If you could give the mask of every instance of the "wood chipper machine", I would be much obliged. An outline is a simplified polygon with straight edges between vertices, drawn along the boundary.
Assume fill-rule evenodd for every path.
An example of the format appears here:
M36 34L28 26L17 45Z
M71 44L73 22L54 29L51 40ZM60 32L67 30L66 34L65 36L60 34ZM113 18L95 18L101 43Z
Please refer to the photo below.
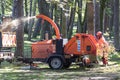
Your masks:
M50 68L55 69L68 68L71 64L72 62L79 63L85 66L89 66L92 63L97 63L97 55L98 57L99 53L97 53L97 46L98 44L95 37L94 36L90 34L78 33L73 36L70 40L63 39L61 38L59 30L57 26L53 20L46 16L41 14L40 14L35 17L40 18L41 18L49 22L55 30L56 35L56 39L46 40L36 42L32 43L31 48L32 49L31 58L19 58L18 60L22 61L26 63L30 63L31 64L38 61L44 62L48 64ZM92 59L91 57L92 55Z

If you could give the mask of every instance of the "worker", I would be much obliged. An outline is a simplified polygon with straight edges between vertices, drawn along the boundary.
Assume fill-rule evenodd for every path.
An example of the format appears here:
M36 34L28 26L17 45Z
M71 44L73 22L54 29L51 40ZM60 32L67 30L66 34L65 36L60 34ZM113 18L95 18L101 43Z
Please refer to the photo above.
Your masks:
M96 35L96 37L98 44L98 50L101 52L97 53L101 56L102 56L102 61L104 66L105 64L105 67L108 63L108 50L107 52L108 47L108 43L103 36L101 31L98 31Z

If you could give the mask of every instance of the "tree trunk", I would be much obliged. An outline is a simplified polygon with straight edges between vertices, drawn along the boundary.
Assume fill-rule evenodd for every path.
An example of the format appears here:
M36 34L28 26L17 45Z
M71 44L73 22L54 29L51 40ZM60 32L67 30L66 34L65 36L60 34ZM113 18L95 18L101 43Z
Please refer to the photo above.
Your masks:
M61 20L62 20L61 26L61 30L62 36L63 38L67 38L67 16L65 16L65 13L62 9L62 16Z
M58 28L60 27L58 26L60 21L59 22L60 16L58 15L56 15L56 10L57 12L58 7L56 3L55 4L51 3L50 6L50 18L53 20L55 20L53 21L57 24ZM54 29L50 29L53 31L51 31L51 35L55 35L55 33Z
M19 23L16 33L17 38L16 36L17 42L17 46L16 50L15 57L22 56L23 56L24 50L24 30L22 21L20 20ZM20 19L22 17L23 17L23 0L14 0L13 5L14 3L13 8L13 16L12 14L13 18Z
M82 33L86 33L87 31L87 3L85 7L84 17L82 23L83 28Z
M27 1L29 0L25 0L24 4L25 6L25 16L28 17L28 8ZM28 23L30 21L27 21L26 23L25 21L24 32L27 33L28 33Z
M49 17L51 16L48 14L50 14L49 9L49 4L45 1L47 0L38 0L38 5L39 11L40 13L45 15ZM43 27L41 29L41 34L40 32L41 38L41 39L45 39L45 34L47 31L49 35L49 39L51 39L52 38L51 33L51 29L50 24L46 21L44 21Z
M74 6L75 7L71 8L70 20L69 21L68 28L67 33L68 31L68 39L70 39L72 37L73 25L75 17L76 7L76 0L74 2Z
M107 30L109 27L108 28L109 24L109 18L108 14L105 14L104 19L104 25L103 29L104 27L103 32L107 32Z
M32 20L30 20L32 19L28 20L28 27L29 25L28 30L28 36L27 40L29 40L30 42L31 38L31 34L32 28L32 22L31 24ZM29 17L33 16L32 15L32 10L33 4L33 0L30 0L30 6Z
M5 0L1 0L1 11L2 17L5 13L5 5L4 7L5 3Z
M105 4L107 0L100 0L100 31L103 31L104 27L103 28L104 23L103 25L104 19L104 17L106 4Z
M98 30L99 32L100 30L100 23L99 10L100 10L99 6L99 2L98 2L95 0L93 0L94 6L94 36Z
M33 38L36 38L38 34L39 34L41 29L41 25L42 19L38 19L35 25L35 27L33 33Z
M87 29L89 34L94 34L94 11L93 2L91 1L92 2L88 2L87 5Z
M68 14L70 14L66 11L69 10L69 7L67 3L65 3L64 8L66 9L62 9L61 12L61 22L62 20L61 25L61 30L62 36L63 38L67 38L68 34L67 36L67 30L68 26L67 28L68 22L68 16L69 18Z
M113 28L114 16L114 4L113 5L114 1L115 0L111 0L110 3L110 7L111 11L112 13L113 12L112 14L111 12L111 15L109 22L109 32L110 38L111 40L113 32Z
M114 44L116 49L120 49L119 44L119 0L114 0Z
M29 22L29 31L28 36L28 40L31 40L32 30L34 23L34 19L30 19ZM30 12L30 16L35 16L36 10L36 1L38 0L34 0L33 9L32 6L32 0L31 1L31 5L30 9L31 7ZM32 9L32 10L31 11L31 9Z
M82 19L82 0L77 0L78 2L78 20L77 24L78 22L77 31L78 33L82 33L83 32Z
M54 4L54 10L55 16L54 20L56 24L59 24L59 15L58 11L57 4Z
M25 16L28 16L28 8L27 1L29 0L25 0L24 2L25 8Z

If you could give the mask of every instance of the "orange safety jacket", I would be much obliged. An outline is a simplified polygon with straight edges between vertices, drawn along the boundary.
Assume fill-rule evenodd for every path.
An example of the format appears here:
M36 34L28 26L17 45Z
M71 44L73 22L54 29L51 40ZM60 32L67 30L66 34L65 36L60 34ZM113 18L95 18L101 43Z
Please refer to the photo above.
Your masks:
M99 39L97 39L98 44L97 47L97 54L101 56L102 56L106 53L108 53L108 43L103 36Z

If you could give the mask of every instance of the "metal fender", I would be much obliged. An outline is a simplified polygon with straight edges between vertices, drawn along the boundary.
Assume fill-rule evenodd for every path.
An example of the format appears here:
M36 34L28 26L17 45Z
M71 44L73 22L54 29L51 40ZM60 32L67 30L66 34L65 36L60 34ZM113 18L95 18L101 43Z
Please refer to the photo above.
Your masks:
M50 59L54 57L58 57L62 59L63 63L65 63L65 59L63 55L61 55L54 53L54 54L48 57L46 61L48 63Z

